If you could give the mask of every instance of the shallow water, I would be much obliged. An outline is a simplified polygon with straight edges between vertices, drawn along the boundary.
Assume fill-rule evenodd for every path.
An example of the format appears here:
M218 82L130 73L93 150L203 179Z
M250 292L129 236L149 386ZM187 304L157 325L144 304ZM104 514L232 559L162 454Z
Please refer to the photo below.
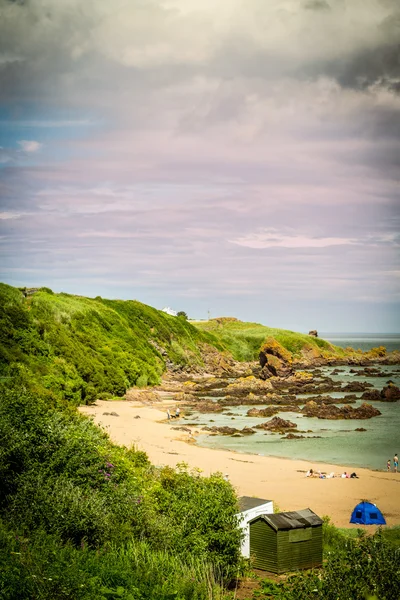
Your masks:
M276 415L296 423L299 433L312 430L305 439L286 440L279 434L260 431L253 435L242 437L199 435L196 441L199 445L211 448L222 448L239 452L308 460L312 463L317 461L356 467L365 467L373 469L385 469L388 458L392 459L395 452L400 452L400 401L392 403L382 402L371 402L382 414L371 419L361 420L326 420L306 417L294 412L283 412ZM269 418L247 417L246 413L250 406L228 407L221 414L195 414L188 420L198 417L197 423L210 426L222 426L226 425L240 429L246 426L250 427L269 420ZM340 374L331 376L334 367L326 367L321 370L324 374L344 383L351 381L368 381L377 389L381 390L389 379L400 387L400 365L385 365L377 367L389 377L361 377L349 372L350 367L339 367ZM330 394L339 399L349 392ZM366 428L366 432L356 432L355 428ZM362 402L360 398L352 406L359 406ZM357 371L364 367L351 367ZM304 395L304 400L311 395ZM315 439L311 436L322 436ZM227 412L235 413L227 416ZM359 398L362 393L356 393ZM340 406L339 400L336 404Z

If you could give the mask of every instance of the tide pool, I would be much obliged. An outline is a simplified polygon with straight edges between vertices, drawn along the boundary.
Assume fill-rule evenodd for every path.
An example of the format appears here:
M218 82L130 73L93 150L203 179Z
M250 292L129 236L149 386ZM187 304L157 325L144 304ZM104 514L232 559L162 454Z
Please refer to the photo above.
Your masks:
M400 453L400 401L391 403L383 402L371 402L382 414L371 419L349 420L327 420L305 417L297 412L281 412L276 415L297 424L298 434L307 436L303 439L285 440L281 434L258 430L254 435L239 437L203 434L197 437L197 443L202 446L212 448L221 448L238 452L307 460L312 464L322 462L381 470L386 470L386 461L393 458L395 452ZM251 406L227 407L222 414L194 414L187 417L187 421L209 426L228 426L237 428L252 427L268 420L270 418L247 417L246 413ZM333 367L326 367L320 370L326 375L345 384L351 381L367 381L380 391L390 380L400 387L400 365L378 366L380 371L387 373L387 377L361 377L351 372L349 367L339 367L340 373L332 376ZM340 399L345 393L336 392L331 395L337 398L336 404L340 407ZM363 402L359 399L352 406L357 407ZM350 367L357 373L363 367ZM304 398L304 402L313 397L308 394ZM358 428L365 428L365 432L354 431ZM309 431L313 433L300 433ZM361 393L356 396L360 398Z

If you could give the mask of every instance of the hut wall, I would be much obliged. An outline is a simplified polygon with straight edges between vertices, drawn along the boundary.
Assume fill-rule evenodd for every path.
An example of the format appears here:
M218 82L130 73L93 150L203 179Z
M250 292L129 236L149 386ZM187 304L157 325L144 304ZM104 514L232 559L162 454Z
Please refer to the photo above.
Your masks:
M254 559L254 567L259 569L273 572L277 572L277 538L276 533L266 522L261 519L259 519L250 525L250 554Z
M261 518L250 525L250 552L254 559L254 567L276 573L282 573L302 569L316 567L322 565L322 526L310 527L292 530L280 530L276 531Z
M258 516L264 514L273 514L273 502L271 501L264 504L255 507L246 511L239 513L239 526L242 530L244 535L241 546L241 553L243 557L250 558L250 532L249 521L253 520Z

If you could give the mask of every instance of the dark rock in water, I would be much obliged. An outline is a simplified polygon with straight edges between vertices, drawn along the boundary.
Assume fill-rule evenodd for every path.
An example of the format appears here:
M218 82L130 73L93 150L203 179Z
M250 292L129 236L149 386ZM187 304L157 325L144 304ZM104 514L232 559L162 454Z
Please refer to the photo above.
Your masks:
M363 432L367 431L367 429L363 428L356 428L355 431L359 432Z
M269 406L263 409L250 408L247 412L247 416L254 417L270 417L274 415L279 412L300 412L299 406L286 405L278 406Z
M381 393L381 397L382 401L391 402L396 402L394 401L400 400L400 390L397 386L392 383L390 383L390 384L382 389Z
M283 439L305 439L306 436L302 435L296 435L292 433L288 433L287 435L282 438Z
M380 411L369 404L364 403L359 407L356 408L348 406L339 407L334 405L324 405L326 404L319 405L315 402L311 400L304 407L302 413L308 417L316 417L322 419L338 420L341 419L367 419L381 415Z
M297 428L297 424L291 422L283 419L279 417L275 417L271 419L271 420L259 425L254 426L257 428L263 429L271 431L281 431L287 429L293 429Z
M381 401L381 394L379 390L373 389L365 391L362 395L361 398L370 402L373 401Z
M257 432L253 429L248 427L244 427L241 432L244 435L251 435L256 433Z
M380 392L376 389L370 390L365 391L362 395L362 399L370 401L395 402L400 400L400 391L399 387L390 382L389 385L385 386Z
M225 408L216 402L208 401L204 401L196 404L194 406L198 412L203 413L215 413L222 412Z
M365 382L359 382L355 381L349 383L342 388L342 391L355 392L360 392L365 390L368 388L373 387L371 383Z
M211 427L204 427L203 429L207 431L209 431L213 433L225 435L232 435L240 432L235 428L234 428L226 426L216 427L218 426L215 426Z
M318 333L317 330L310 330L308 334L309 335L313 337L317 337L316 338L318 337Z

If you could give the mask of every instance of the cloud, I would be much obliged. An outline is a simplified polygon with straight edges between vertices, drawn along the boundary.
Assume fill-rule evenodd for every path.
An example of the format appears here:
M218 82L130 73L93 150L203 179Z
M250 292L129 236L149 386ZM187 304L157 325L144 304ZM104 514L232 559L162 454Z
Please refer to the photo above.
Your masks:
M13 128L18 127L27 128L25 127L34 128L63 128L74 127L91 126L95 124L95 122L89 119L75 119L65 120L61 119L57 120L42 120L38 119L24 120L13 119L11 120L0 120L0 126L5 127Z
M295 312L286 297L302 298L306 307L316 302L321 312L337 288L344 299L374 298L377 317L398 292L398 261L396 232L400 229L398 178L400 147L400 96L398 86L398 29L400 5L394 0L219 0L131 0L86 0L12 2L0 0L0 142L1 252L8 257L6 276L29 280L34 272L39 280L78 292L134 298L139 288L142 300L160 306L185 298L193 309L209 302L225 313L239 309L253 320L266 312L265 298L291 318ZM237 295L246 294L246 303L234 303ZM46 140L42 152L37 140Z
M23 151L29 153L34 153L39 151L43 146L43 144L33 140L19 140L18 143Z
M265 230L260 232L248 235L231 241L231 242L240 246L257 249L271 248L275 247L296 249L301 248L324 248L332 246L352 245L358 242L353 239L334 237L312 237L302 236L293 232L292 235L282 234L274 230Z

